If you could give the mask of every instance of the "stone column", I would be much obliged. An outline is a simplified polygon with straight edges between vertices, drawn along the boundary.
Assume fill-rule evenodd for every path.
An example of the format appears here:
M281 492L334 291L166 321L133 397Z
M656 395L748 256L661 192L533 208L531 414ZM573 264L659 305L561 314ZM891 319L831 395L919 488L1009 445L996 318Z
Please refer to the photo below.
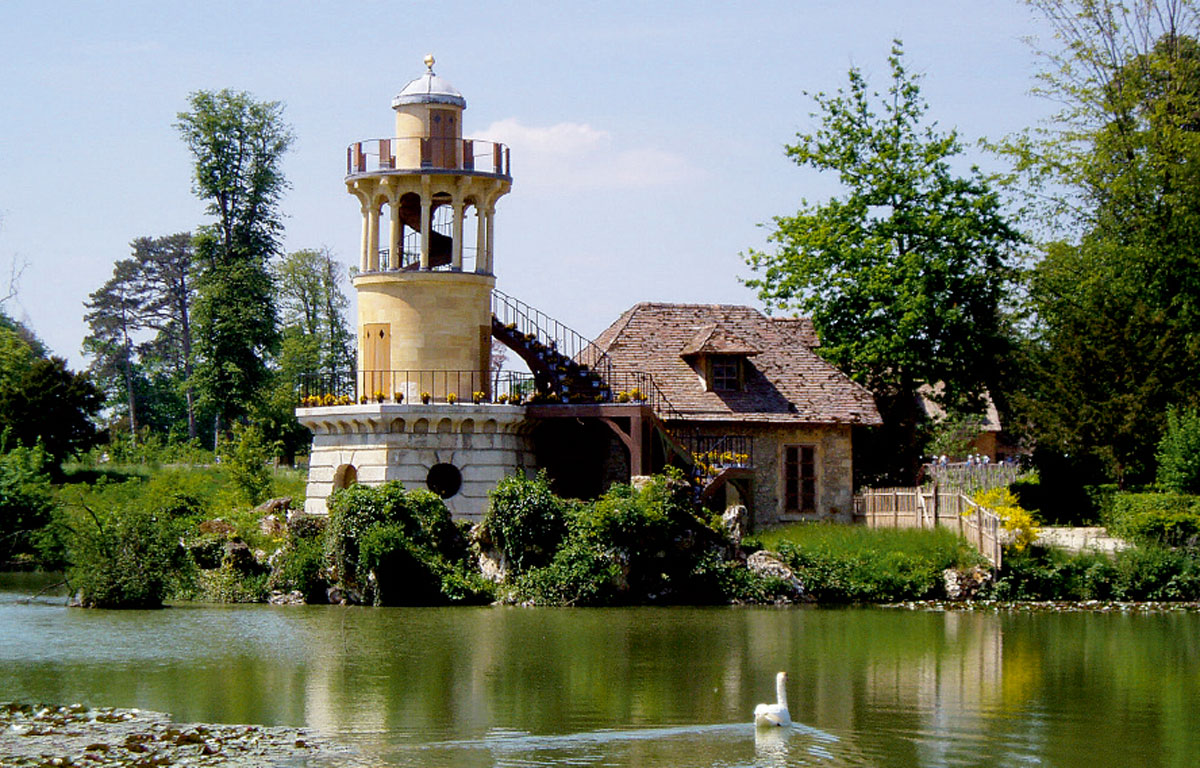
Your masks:
M453 214L452 247L452 268L456 271L461 271L463 262L463 222L464 204L461 198L455 197L452 203Z
M493 262L494 258L493 250L494 244L494 206L490 201L485 210L486 226L486 243L484 248L486 269L485 274L494 274Z
M379 267L379 207L377 203L372 203L368 209L368 217L367 221L368 237L367 253L368 259L368 271L378 271Z
M363 273L369 271L370 222L369 211L369 207L364 203L361 208L362 218L361 246L360 261L360 269Z
M475 272L481 274L487 274L488 270L486 264L486 256L485 252L487 223L483 207L477 200L474 206L477 216L476 255L475 268Z
M432 197L430 193L428 176L423 178L423 186L421 198L421 254L420 258L421 264L421 270L430 270L431 225L432 211Z
M389 267L394 270L400 268L402 263L403 229L403 223L400 217L398 197L389 201L390 210Z

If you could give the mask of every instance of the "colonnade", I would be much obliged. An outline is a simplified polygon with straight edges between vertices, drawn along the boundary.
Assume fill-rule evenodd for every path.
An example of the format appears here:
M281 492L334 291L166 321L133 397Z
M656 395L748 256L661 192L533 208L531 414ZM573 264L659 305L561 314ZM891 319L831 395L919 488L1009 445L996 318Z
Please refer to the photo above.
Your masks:
M508 182L491 177L449 174L389 175L348 180L347 185L359 200L362 217L360 271L366 273L401 269L406 225L401 212L407 197L410 204L419 199L420 221L420 270L432 270L431 245L433 238L433 213L439 206L449 206L452 212L450 270L463 271L464 216L471 208L477 213L475 273L493 275L494 219L495 201L508 190ZM385 267L381 262L381 231L384 205L388 207L390 214L386 245L390 259Z

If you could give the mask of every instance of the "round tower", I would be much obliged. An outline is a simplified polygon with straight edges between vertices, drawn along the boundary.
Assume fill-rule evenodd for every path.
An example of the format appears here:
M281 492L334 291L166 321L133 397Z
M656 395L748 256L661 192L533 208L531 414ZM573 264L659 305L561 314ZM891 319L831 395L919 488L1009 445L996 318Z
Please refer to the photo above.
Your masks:
M491 292L495 283L493 263L493 220L496 201L511 189L508 149L499 143L462 138L461 119L467 103L461 94L433 71L434 57L425 57L426 73L408 83L391 102L395 113L395 137L354 142L347 150L346 188L359 200L363 220L359 271L352 282L358 294L358 391L363 398L414 403L426 395L437 403L453 396L466 403L476 391L490 394Z

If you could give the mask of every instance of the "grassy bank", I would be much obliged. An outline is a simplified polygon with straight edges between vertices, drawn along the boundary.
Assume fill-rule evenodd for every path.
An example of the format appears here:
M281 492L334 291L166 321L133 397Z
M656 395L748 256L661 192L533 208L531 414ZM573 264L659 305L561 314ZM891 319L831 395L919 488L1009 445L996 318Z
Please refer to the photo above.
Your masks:
M767 531L747 541L748 546L758 546L778 552L785 563L794 570L813 599L827 603L863 603L934 599L944 596L943 572L947 569L965 570L986 565L986 561L965 540L946 529L929 530L911 529L871 529L854 526L818 523L796 523Z

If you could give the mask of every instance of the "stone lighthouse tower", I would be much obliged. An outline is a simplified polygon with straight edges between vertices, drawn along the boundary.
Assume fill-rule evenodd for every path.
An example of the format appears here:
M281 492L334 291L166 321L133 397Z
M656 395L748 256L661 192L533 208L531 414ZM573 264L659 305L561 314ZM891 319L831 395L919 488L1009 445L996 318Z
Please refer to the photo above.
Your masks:
M369 398L414 402L426 394L431 401L470 401L476 392L488 392L491 339L491 291L494 286L493 253L494 210L497 199L511 189L508 149L497 143L462 138L462 114L467 104L461 94L433 71L434 57L426 56L426 73L408 83L392 101L395 117L395 137L354 143L348 150L346 185L361 205L362 229L359 273L353 281L358 294L358 393Z
M495 327L492 310L494 218L496 201L511 189L508 149L501 144L462 137L463 96L433 70L433 56L427 56L425 73L407 84L392 101L396 129L393 137L354 142L347 149L345 185L358 201L361 214L361 244L354 284L358 300L358 363L352 378L334 377L320 390L307 396L296 413L299 421L314 433L305 506L308 513L326 513L329 495L355 482L373 485L392 480L438 493L456 517L479 518L486 511L488 492L505 476L534 465L523 406L510 404L508 395L496 396L490 364L491 341Z

